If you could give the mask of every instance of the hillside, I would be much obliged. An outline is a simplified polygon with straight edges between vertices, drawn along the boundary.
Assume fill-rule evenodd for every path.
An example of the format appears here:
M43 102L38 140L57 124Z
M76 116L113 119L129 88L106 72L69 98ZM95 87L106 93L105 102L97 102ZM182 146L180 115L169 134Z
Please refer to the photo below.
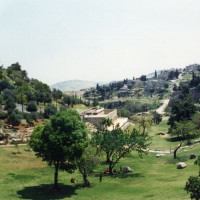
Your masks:
M92 87L96 87L97 82L88 81L80 80L69 80L67 81L61 82L54 84L50 86L52 89L55 88L60 90L64 92L69 91L78 91L82 89L87 89Z

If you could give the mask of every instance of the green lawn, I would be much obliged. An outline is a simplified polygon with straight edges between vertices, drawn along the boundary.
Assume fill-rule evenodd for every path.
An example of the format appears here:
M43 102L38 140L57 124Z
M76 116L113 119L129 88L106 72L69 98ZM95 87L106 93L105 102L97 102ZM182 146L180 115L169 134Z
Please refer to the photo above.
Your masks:
M73 199L77 200L96 199L111 199L116 200L129 199L144 200L142 199L155 200L178 200L189 199L189 196L184 189L185 184L189 176L198 174L198 167L193 164L195 160L189 160L189 155L192 153L199 154L199 145L192 148L188 148L186 152L182 150L178 153L178 160L173 160L171 154L160 158L155 158L155 154L150 153L144 156L141 160L135 152L127 158L121 160L119 164L115 167L118 171L121 165L129 165L135 172L125 175L111 176L105 176L100 184L98 174L106 169L108 165L99 165L94 174L89 177L91 184L91 188L82 188L82 178L78 172L71 174L64 172L59 173L60 192L56 193L52 190L53 176L54 170L46 165L46 163L35 157L33 152L25 152L26 146L21 146L20 149L21 154L15 154L16 150L15 147L0 147L0 199L3 200L28 199L36 200L55 199ZM187 167L182 170L176 170L176 163L179 161L186 161ZM69 181L73 177L77 179L79 183L73 184Z
M178 142L174 142L171 140L172 142L170 142L170 141L171 136L168 134L168 130L169 126L167 124L168 118L166 117L164 117L163 121L159 124L153 124L151 128L150 128L148 132L151 137L152 135L152 144L150 146L151 149L164 150L169 150L171 145L171 149L174 149L178 144ZM160 133L164 133L166 135L157 135Z

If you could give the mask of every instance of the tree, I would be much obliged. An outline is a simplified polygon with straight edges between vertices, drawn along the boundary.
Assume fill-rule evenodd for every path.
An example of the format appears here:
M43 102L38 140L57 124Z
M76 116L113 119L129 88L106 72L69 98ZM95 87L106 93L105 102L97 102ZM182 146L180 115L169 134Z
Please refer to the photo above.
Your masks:
M45 103L50 103L51 101L51 91L48 85L41 82L36 79L31 79L31 82L30 83L35 90L35 96L37 103L37 104L42 103L44 103L45 106Z
M97 149L102 151L109 155L109 163L108 161L109 167L109 173L112 174L115 166L119 161L122 158L127 157L130 152L134 150L138 152L140 156L141 156L144 151L145 153L145 149L149 146L151 138L146 134L140 134L135 128L132 132L128 133L124 133L120 128L117 128L111 131L107 130L102 133L102 132L98 131L94 133L93 142Z
M18 110L16 110L14 111L8 115L7 120L8 124L10 124L14 126L18 126L20 124L21 120L21 115Z
M136 116L134 119L137 124L138 124L139 128L139 133L140 131L141 127L142 129L142 134L145 134L147 128L151 127L152 123L153 123L153 119L152 115L144 115L140 116Z
M10 114L14 111L16 107L15 101L11 96L5 100L5 105L4 110L7 110L8 114Z
M56 102L56 108L57 106L57 100L62 98L62 96L63 94L61 90L57 89L54 88L52 92L52 95L54 99Z
M153 114L153 119L154 123L159 124L161 121L162 123L162 115L156 112Z
M55 115L51 117L50 121L43 126L39 126L35 128L30 138L30 145L35 152L37 157L41 157L43 161L47 161L49 165L55 167L54 180L54 188L58 190L58 170L60 169L72 173L75 169L77 165L76 162L79 158L80 159L84 151L84 149L87 145L87 131L85 125L81 120L77 112L73 110L69 110L65 112L59 112Z
M155 78L157 78L157 71L155 69Z
M34 101L30 101L28 104L26 109L27 111L33 113L31 112L36 112L37 110L37 103Z
M199 178L200 176L200 156L198 156L196 162L195 160L194 164L199 166Z
M64 95L63 98L63 103L68 105L68 107L72 104L72 100L69 95Z
M187 182L186 181L186 185L184 189L188 192L186 193L190 193L190 197L191 199L200 200L200 177L198 177L190 176Z
M4 79L0 81L0 93L5 89L13 89L13 87L9 82L7 79Z
M14 90L8 89L4 89L2 93L4 101L5 101L9 98L12 98L15 102L16 100L16 94Z
M57 110L57 109L54 105L50 104L49 104L45 107L44 112L44 117L48 119L49 118L51 118L49 117L53 115L56 114Z
M164 85L165 89L169 88L169 86L168 82L165 82Z
M179 75L178 69L176 69L174 75L176 78L177 80Z
M17 95L17 99L18 103L20 103L22 107L22 113L24 110L24 104L28 103L27 102L27 97L26 93L30 92L31 91L28 85L29 84L22 83L22 85L16 89Z
M45 106L46 104L47 103L51 103L52 101L52 95L50 91L47 91L43 93L43 102Z
M140 78L141 81L146 81L147 80L146 75L142 75Z
M174 83L173 90L173 91L177 91L178 89L177 85L175 84Z
M190 95L188 94L182 93L179 98L180 99L176 99L171 102L171 113L168 121L168 125L170 125L169 133L171 129L174 125L176 121L177 122L191 120L193 115L195 114L196 110L196 108L192 99Z
M93 102L93 106L95 107L99 105L99 103L97 99L96 98Z
M170 71L168 75L168 79L170 80L174 79L175 75L175 72L174 71Z
M175 148L174 153L174 158L178 157L176 156L177 152L181 147L183 143L187 140L189 144L190 142L190 140L196 136L197 136L197 132L196 132L194 124L190 121L183 121L181 122L175 122L175 124L172 129L171 133L173 134L171 135L177 136L177 137L179 140L180 144Z
M97 153L94 148L93 148L89 146L84 150L84 152L82 156L78 161L77 164L78 164L78 168L80 172L81 173L83 178L84 184L87 187L89 187L90 184L87 178L87 176L93 172L94 168L98 165L99 161L99 159Z
M101 122L101 125L103 125L103 130L107 130L107 128L111 126L112 125L113 125L112 119L107 118L103 118Z

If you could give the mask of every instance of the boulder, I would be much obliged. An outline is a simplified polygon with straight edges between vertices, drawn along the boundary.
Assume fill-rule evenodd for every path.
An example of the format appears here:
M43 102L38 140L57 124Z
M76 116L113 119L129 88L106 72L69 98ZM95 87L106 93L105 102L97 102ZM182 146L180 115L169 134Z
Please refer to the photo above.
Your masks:
M0 143L0 145L4 145L5 144L3 140L1 140Z
M179 162L177 165L177 169L182 169L186 167L187 165L183 162Z
M133 168L132 170L131 168L127 166L123 166L120 168L123 173L126 173L133 172Z
M158 158L165 155L163 154L158 154L160 153L156 154L156 158Z
M196 155L195 154L191 154L190 157L190 159L192 159L196 158Z

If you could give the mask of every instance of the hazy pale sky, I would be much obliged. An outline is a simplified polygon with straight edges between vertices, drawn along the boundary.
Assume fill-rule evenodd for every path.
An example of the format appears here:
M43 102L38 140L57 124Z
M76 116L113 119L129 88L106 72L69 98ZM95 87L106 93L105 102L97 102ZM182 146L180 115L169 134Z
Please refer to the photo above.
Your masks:
M152 72L156 69L179 68L191 64L200 63L200 0L0 0L0 64L6 67L15 62L19 62L28 73L31 78L36 78L49 84L67 80L76 79L98 81L109 81L135 77Z

